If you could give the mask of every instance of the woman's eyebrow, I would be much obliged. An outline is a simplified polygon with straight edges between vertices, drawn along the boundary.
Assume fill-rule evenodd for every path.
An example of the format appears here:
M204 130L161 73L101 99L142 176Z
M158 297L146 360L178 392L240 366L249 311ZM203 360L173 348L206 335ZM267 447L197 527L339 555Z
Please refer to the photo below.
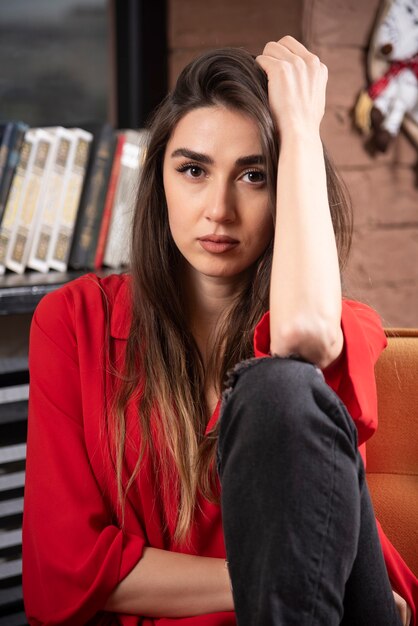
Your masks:
M191 160L206 164L213 164L214 160L206 154L196 152L186 148L179 148L174 150L171 156L172 158L179 157L183 157L191 159Z
M265 163L265 158L263 155L259 154L253 154L255 155L250 155L238 158L235 163L239 166L262 165L266 164Z
M191 159L191 160L210 165L214 164L214 160L209 156L203 153L199 153L189 149L185 148L179 148L174 150L171 156L172 158L179 157L183 157ZM265 157L259 153L251 155L240 157L236 160L236 166L265 165Z

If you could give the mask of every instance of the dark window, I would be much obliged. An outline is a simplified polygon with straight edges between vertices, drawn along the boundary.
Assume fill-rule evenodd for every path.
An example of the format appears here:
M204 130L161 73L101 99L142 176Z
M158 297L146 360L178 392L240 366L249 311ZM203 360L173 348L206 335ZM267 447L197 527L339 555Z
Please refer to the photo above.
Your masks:
M90 121L106 121L108 117L109 93L110 89L108 4L106 0L14 0L0 3L0 120L20 119L32 126L52 125L59 124L66 126L77 125Z

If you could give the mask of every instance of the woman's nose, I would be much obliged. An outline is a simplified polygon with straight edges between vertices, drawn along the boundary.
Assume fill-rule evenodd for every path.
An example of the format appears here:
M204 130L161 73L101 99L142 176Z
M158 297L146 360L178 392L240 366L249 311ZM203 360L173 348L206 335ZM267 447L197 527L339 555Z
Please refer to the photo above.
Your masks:
M217 222L229 222L235 220L235 213L236 209L233 190L231 189L229 185L223 183L214 186L208 195L205 210L205 217L209 220Z

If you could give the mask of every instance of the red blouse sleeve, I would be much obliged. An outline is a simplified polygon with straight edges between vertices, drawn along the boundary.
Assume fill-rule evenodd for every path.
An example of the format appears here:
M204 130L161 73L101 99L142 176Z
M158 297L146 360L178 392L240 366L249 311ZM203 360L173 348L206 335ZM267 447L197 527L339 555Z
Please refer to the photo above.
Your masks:
M365 442L375 432L377 425L377 399L374 366L380 354L386 346L387 342L378 314L371 308L361 303L349 300L343 300L341 324L344 336L344 347L340 357L323 371L326 380L329 385L338 395L344 403L357 426L359 445ZM270 342L269 319L267 312L256 327L254 337L254 352L257 357L268 355Z
M67 297L57 292L43 299L36 311L32 323L30 341L30 389L25 497L23 529L23 584L26 612L30 624L66 625L87 623L98 611L102 610L108 595L129 572L141 557L145 541L143 536L124 533L112 523L112 518L90 465L85 443L75 324Z

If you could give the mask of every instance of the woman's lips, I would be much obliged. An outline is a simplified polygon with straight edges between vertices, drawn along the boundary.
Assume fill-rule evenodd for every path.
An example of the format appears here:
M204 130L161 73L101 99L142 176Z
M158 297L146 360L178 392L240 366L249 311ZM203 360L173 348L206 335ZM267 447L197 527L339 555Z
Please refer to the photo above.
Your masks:
M222 235L209 235L198 238L198 240L203 249L211 253L220 254L231 250L236 247L239 243L239 241L230 237Z

